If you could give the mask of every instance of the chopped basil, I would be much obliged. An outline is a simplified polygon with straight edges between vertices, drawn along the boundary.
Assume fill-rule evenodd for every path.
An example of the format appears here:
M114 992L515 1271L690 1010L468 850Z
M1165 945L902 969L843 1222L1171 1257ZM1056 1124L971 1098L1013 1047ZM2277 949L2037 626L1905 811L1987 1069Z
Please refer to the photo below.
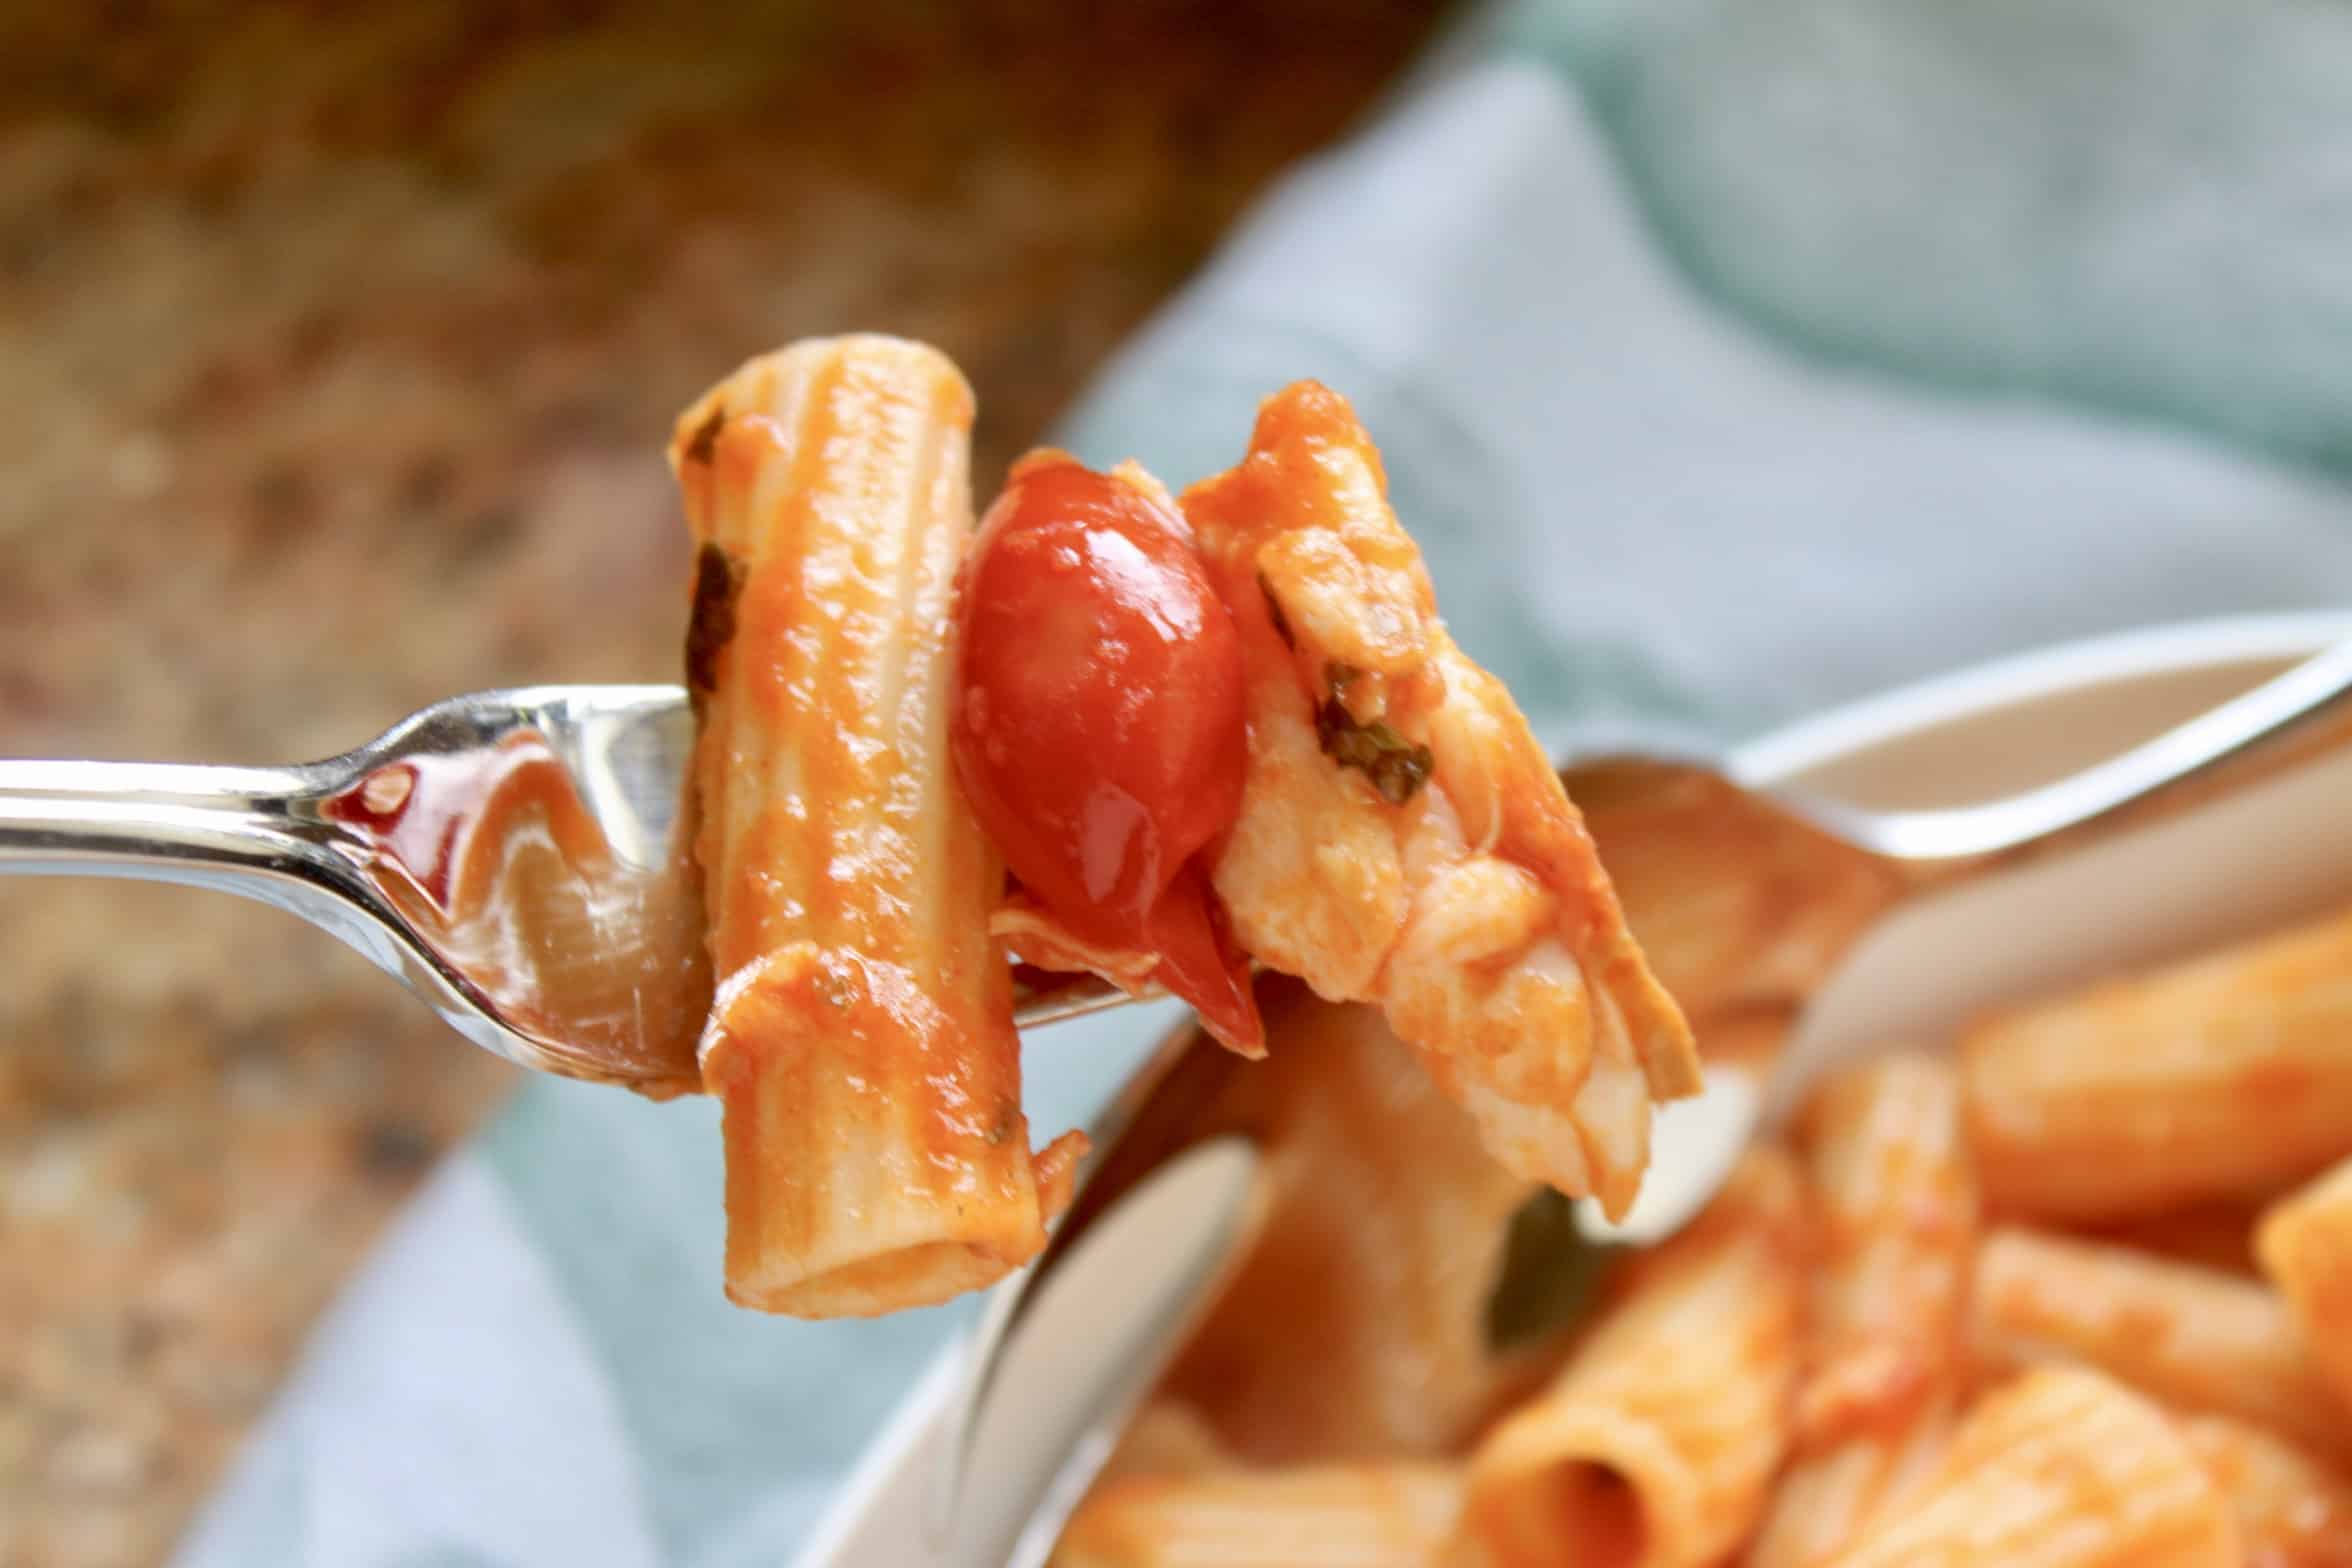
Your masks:
M1489 1351L1500 1354L1546 1339L1576 1322L1593 1303L1613 1263L1625 1249L1588 1240L1576 1228L1573 1201L1549 1187L1538 1189L1514 1214L1509 1223L1502 1266L1487 1304L1485 1331Z
M684 655L686 681L692 705L698 716L705 700L715 690L718 658L735 634L737 602L743 585L744 569L715 543L704 542L698 554L696 578Z
M1317 731L1322 750L1337 763L1363 772L1386 801L1399 806L1410 800L1426 782L1433 768L1433 754L1427 745L1408 743L1384 722L1363 723L1355 719L1336 694L1319 704L1316 717Z

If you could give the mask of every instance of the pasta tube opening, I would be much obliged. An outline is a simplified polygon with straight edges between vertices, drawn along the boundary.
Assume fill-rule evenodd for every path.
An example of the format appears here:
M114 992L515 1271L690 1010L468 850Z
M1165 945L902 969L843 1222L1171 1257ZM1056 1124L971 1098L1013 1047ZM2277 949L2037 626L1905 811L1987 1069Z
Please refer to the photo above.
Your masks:
M1571 1560L1583 1568L1637 1568L1656 1559L1653 1533L1643 1499L1645 1487L1618 1465L1598 1459L1565 1459L1523 1480L1506 1505L1488 1511L1482 1527L1487 1555L1496 1568L1531 1568ZM1653 1473L1647 1485L1654 1489L1664 1477Z

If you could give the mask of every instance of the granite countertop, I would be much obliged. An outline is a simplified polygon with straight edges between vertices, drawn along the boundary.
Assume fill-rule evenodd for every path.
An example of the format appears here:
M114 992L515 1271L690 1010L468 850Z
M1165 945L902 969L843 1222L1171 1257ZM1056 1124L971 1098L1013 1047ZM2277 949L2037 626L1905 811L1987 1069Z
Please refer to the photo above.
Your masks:
M989 485L1126 330L1189 270L1273 170L1340 130L1427 36L1430 15L1404 0L1102 8L1102 21L1040 4L666 7L660 18L560 0L501 11L456 4L369 8L329 23L284 7L24 7L0 24L0 679L0 753L274 762L338 751L441 694L529 681L668 679L676 664L686 553L658 447L673 410L741 358L796 334L866 326L931 338L959 358L981 395L977 473ZM208 894L103 882L0 883L0 1562L23 1568L157 1562L272 1391L309 1322L435 1157L495 1104L511 1078L352 954L276 912Z

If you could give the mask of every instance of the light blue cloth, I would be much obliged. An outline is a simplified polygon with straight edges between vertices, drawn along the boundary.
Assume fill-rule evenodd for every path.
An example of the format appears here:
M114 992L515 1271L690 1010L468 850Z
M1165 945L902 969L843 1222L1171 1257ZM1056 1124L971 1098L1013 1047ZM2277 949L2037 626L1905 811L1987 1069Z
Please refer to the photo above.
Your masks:
M1513 685L1551 741L1725 741L1875 689L2032 644L2159 620L2352 603L2352 6L2317 0L1556 0L1486 10L1461 27L1360 136L1285 182L1198 281L1110 369L1062 435L1092 461L1134 455L1178 485L1234 460L1260 395L1305 374L1346 391L1374 433L1460 641ZM448 1164L322 1328L278 1407L179 1556L182 1568L308 1563L343 1568L720 1568L782 1561L894 1399L969 1309L811 1326L731 1310L719 1297L719 1149L713 1107L535 1083L479 1144ZM1042 1135L1081 1119L1168 1015L1151 1009L1046 1032L1028 1045L1033 1122Z

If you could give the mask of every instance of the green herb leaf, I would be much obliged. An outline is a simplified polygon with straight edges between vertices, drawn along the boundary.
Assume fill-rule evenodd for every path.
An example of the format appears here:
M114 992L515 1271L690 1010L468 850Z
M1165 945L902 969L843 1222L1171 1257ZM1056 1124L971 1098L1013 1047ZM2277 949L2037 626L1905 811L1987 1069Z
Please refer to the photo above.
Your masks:
M737 604L743 584L744 569L715 543L705 542L698 553L696 578L684 655L686 682L693 707L699 716L704 700L715 690L718 658L735 634Z
M1485 1329L1489 1351L1499 1355L1546 1339L1577 1323L1594 1303L1615 1261L1629 1249L1587 1240L1576 1228L1573 1201L1547 1186L1536 1191L1514 1214L1509 1223L1502 1266L1487 1305Z
M1323 752L1341 766L1356 768L1367 776L1384 799L1393 806L1405 804L1425 784L1433 768L1433 754L1428 746L1408 743L1384 722L1363 723L1355 719L1336 695L1321 702L1316 715L1318 738Z

